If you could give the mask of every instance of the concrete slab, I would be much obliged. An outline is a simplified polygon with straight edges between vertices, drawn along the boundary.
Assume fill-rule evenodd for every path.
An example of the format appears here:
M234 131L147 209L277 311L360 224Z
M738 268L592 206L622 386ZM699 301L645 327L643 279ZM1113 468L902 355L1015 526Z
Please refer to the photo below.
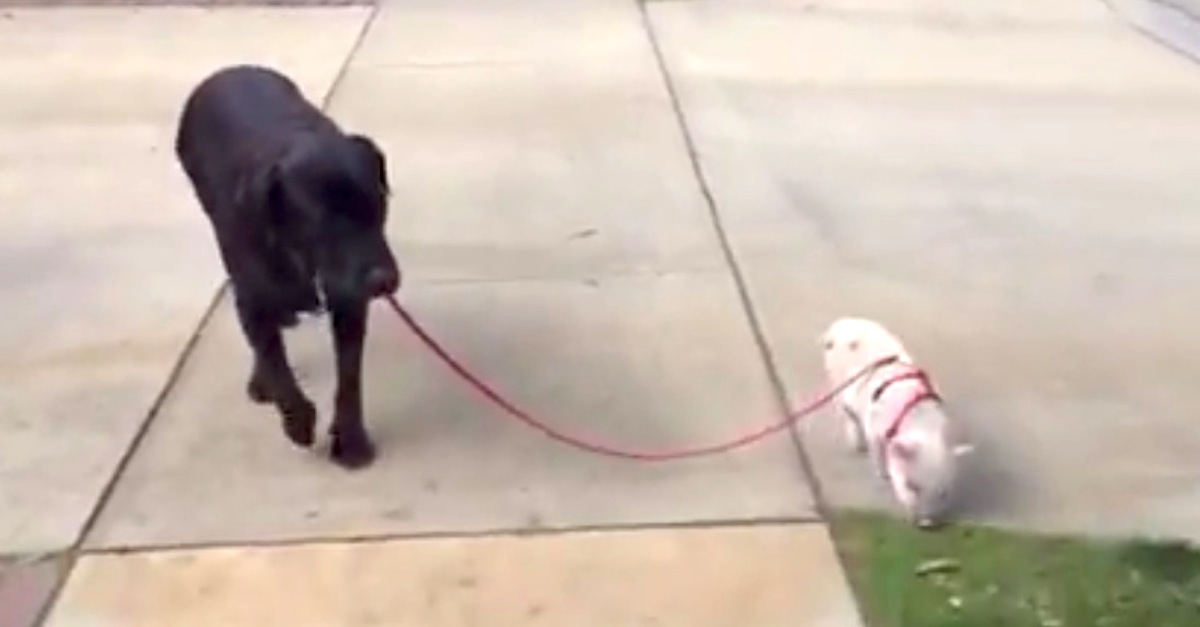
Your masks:
M1178 0L1174 2L1162 2L1155 0L1105 0L1108 5L1134 28L1142 32L1149 38L1189 58L1194 62L1200 62L1200 3L1196 0Z
M373 6L373 0L0 0L0 7L25 9L36 8L40 9L49 8L110 7L127 9L133 7L143 8L188 7L218 8L275 7L320 7L343 6Z
M1020 305L924 282L919 275L896 276L820 258L797 262L758 260L748 264L753 294L778 363L792 393L798 396L820 381L818 352L813 338L835 315L860 314L876 317L898 331L930 370L965 433L979 447L964 474L963 514L970 519L1049 531L1200 537L1200 517L1194 505L1200 472L1194 463L1200 443L1186 408L1196 401L1189 382L1195 375L1185 360L1196 341L1176 334L1196 296L1150 297L1161 310L1138 309L1133 296L1092 296L1098 310L1087 316L1048 313L1059 302L1049 281L1030 278L1028 302ZM827 413L808 423L802 433L826 496L833 505L894 507L863 459L845 452L837 425ZM1014 262L1034 271L1035 262Z
M1165 6L1176 8L1196 18L1200 18L1200 0L1148 0Z
M12 559L0 558L0 627L35 627L37 622L51 597L58 587L64 572L62 561L52 556L44 558Z
M806 18L780 16L776 27L751 8L747 18L733 4L703 3L650 4L717 202L743 268L780 371L796 396L819 382L818 332L836 315L858 314L879 318L900 333L931 370L980 451L967 478L967 513L974 518L1046 529L1200 537L1200 511L1196 507L1200 437L1193 425L1196 367L1189 359L1200 347L1189 313L1200 306L1200 229L1193 216L1200 199L1187 146L1200 141L1195 89L1200 75L1178 69L1176 58L1113 35L1095 36L1096 53L1114 63L1110 78L1082 71L1052 90L1046 67L1025 63L1027 33L1006 36L1009 69L1001 73L963 41L953 64L935 53L909 76L874 71L907 54L904 26L848 24L843 28L883 42L871 54L883 60L858 74L816 85L809 80L824 71L762 53L817 44L801 36ZM845 454L834 423L825 417L805 427L806 440L828 497L835 504L884 504L886 496L861 459ZM1154 98L1135 100L1117 81L1135 84L1155 75ZM842 48L830 45L804 56L817 68L833 66ZM1068 43L1057 47L1056 59L1097 58ZM741 52L710 43L754 41ZM929 66L955 71L934 76ZM830 42L843 37L830 25Z
M218 261L207 226L170 154L176 113L188 88L204 74L227 62L254 61L274 64L293 74L316 98L329 85L365 18L365 9L286 11L246 10L215 13L202 10L65 9L49 11L9 11L0 23L0 137L0 231L7 242L0 254L0 293L5 303L5 323L0 330L0 503L0 552L34 552L63 547L73 542L219 284Z
M582 278L617 273L723 268L711 221L691 171L683 141L635 3L606 0L577 0L570 2L500 2L400 3L384 6L332 106L347 126L369 130L387 150L395 186L390 232L410 278L416 281L467 280L524 277Z
M450 66L462 64L502 64L517 63L559 67L581 63L593 71L607 66L610 73L623 71L634 77L644 74L646 64L654 62L642 54L648 47L637 6L623 0L409 0L400 5L385 4L373 24L370 37L364 43L355 59L356 67L391 66Z
M998 4L979 0L909 0L898 2L889 0L737 0L736 5L767 7L778 10L852 21L865 22L921 24L951 31L964 27L994 30L1019 29L1069 29L1102 23L1111 26L1111 17L1102 2L1087 0L1014 0Z
M824 528L817 525L763 526L725 528L591 532L532 536L441 539L87 556L80 561L46 627L113 625L148 627L168 623L177 627L284 625L421 625L427 627L469 627L657 625L663 627L725 627L729 625L816 627L856 627L861 624Z
M366 365L366 412L382 455L368 472L348 474L319 457L292 448L279 432L272 410L250 405L242 395L249 360L227 306L215 317L87 541L90 548L414 534L812 517L811 501L791 443L783 437L728 456L658 465L598 458L561 445L504 416L469 391L409 335L401 323L381 308L374 315ZM563 429L631 447L660 448L719 440L777 417L753 341L736 302L732 282L722 273L560 282L501 282L447 286L410 286L405 297L421 320L472 368ZM290 353L324 419L330 402L333 362L323 324L317 320L292 335Z
M1030 5L1018 2L1007 21L987 16L997 9L981 10L984 0L976 0L942 8L939 18L930 18L923 2L897 2L889 19L881 19L878 10L836 10L843 2L782 2L778 0L715 1L701 0L690 2L652 2L648 6L661 41L672 49L672 70L681 74L702 73L714 79L708 85L686 85L686 89L721 93L747 83L768 82L790 86L919 90L937 88L959 90L1018 90L1028 93L1083 93L1144 99L1182 92L1198 96L1200 88L1193 65L1128 29L1115 19L1098 20L1092 8L1060 11L1057 27L1053 21L1030 28L1028 22L1038 22ZM1078 6L1090 0L1057 0L1046 5ZM880 46L885 46L889 54L879 54Z

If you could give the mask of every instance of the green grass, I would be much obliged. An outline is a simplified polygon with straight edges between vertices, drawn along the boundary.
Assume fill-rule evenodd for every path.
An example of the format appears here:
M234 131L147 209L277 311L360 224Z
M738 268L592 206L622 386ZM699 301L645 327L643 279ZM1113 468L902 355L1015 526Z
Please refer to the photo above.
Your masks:
M832 528L869 627L1200 627L1200 551L1180 543L1156 543L1148 541L1104 542L1074 538L1027 535L980 527L948 526L933 532L919 531L900 521L878 514L847 512L837 515Z

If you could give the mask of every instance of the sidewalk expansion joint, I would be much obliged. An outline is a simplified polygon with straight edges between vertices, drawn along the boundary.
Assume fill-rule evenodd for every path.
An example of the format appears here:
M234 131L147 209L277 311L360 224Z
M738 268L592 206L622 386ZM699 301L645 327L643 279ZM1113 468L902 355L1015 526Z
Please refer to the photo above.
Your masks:
M400 532L339 536L318 536L263 540L238 540L207 542L190 542L82 549L79 554L94 556L184 552L229 549L271 549L304 546L327 546L398 542L412 542L434 540L466 540L490 538L528 538L551 537L585 534L650 532L661 531L792 526L824 526L824 521L817 516L786 516L749 519L706 520L652 523L624 523L531 528L527 527L505 527L476 531L458 531Z
M746 279L726 231L713 193L708 182L680 97L644 0L635 0L641 16L641 21L670 101L694 176L708 212L714 232L732 277L739 300L762 360L762 365L770 383L779 412L784 415L791 411L787 392L761 322L755 308ZM828 510L820 483L810 458L796 429L788 429L800 465L808 484L816 511L822 519L829 520Z
M728 264L748 322L761 356L763 364L781 412L787 413L791 410L786 389L777 367L763 327L757 315L745 278L723 225L715 198L708 184L683 107L644 0L636 0L644 28L654 54L665 86L668 92L695 177L708 209L713 227ZM833 520L830 509L814 465L797 430L789 428L789 434L803 473L807 479L816 513L837 557L843 583L849 588L850 584L845 554L834 540L832 531L829 527ZM855 601L857 611L862 614Z

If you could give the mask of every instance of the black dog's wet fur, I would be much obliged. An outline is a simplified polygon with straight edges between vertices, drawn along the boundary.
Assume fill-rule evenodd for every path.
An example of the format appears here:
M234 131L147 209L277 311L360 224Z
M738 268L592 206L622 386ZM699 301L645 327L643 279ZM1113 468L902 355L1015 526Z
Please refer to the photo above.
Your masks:
M395 292L400 274L384 236L388 190L385 156L367 136L346 134L306 99L291 80L273 70L252 66L237 66L220 70L202 81L187 99L179 123L175 152L214 230L220 254L232 286L238 318L255 358L246 393L257 403L273 403L280 413L287 438L303 448L313 445L317 410L300 388L290 367L281 330L296 324L298 313L329 310L337 364L337 384L331 430L331 457L342 466L353 468L368 465L376 454L362 418L361 365L370 299Z

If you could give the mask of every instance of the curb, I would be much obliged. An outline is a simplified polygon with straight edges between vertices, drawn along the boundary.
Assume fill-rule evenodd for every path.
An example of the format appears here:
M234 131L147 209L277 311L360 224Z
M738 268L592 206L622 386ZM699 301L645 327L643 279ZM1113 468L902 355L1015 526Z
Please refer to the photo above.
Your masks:
M1100 0L1122 20L1151 39L1194 62L1200 63L1200 16L1179 5L1161 0Z

